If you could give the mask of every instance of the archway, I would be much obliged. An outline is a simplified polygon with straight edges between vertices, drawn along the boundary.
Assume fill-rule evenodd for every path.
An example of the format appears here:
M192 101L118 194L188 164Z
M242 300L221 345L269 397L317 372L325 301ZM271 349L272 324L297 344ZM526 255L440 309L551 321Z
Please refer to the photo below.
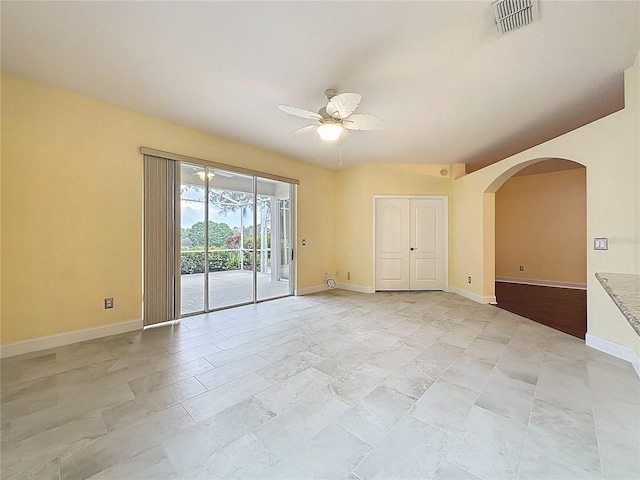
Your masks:
M491 303L495 301L494 199L496 190L511 176L528 165L550 158L561 158L575 161L587 167L587 282L588 332L585 339L586 344L615 356L633 361L637 369L640 346L637 335L622 312L616 308L610 297L597 280L595 273L620 272L634 274L640 273L640 242L637 235L640 230L640 193L637 187L640 174L638 143L640 96L639 68L637 63L625 71L625 109L453 180L451 193L450 226L449 290L480 303ZM609 238L607 251L595 250L592 242L599 237Z
M495 193L495 269L495 293L498 307L583 339L587 328L586 272L587 243L586 220L586 168L579 163L562 159L545 159L527 165L503 181Z

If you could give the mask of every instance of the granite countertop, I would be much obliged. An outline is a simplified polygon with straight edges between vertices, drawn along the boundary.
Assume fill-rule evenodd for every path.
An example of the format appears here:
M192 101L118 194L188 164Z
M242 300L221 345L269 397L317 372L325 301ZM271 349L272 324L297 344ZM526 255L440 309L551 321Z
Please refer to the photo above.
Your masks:
M596 277L627 319L636 332L640 335L640 275L636 274L602 273L595 273Z

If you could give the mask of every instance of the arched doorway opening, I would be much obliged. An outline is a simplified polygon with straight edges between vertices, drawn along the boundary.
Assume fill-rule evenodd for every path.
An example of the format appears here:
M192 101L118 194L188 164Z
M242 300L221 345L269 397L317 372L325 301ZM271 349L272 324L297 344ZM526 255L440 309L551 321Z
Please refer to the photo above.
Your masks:
M587 329L586 269L587 243L586 216L586 168L579 163L563 159L542 159L519 169L507 178L503 177L500 185L491 185L495 188L495 292L498 307L583 339Z

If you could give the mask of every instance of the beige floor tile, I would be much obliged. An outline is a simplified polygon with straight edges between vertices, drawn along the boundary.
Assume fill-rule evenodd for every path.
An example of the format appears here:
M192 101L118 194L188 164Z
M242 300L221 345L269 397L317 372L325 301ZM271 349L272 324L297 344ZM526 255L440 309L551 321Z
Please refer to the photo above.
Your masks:
M89 415L76 418L70 422L43 432L16 443L13 443L3 446L1 456L2 476L3 478L23 472L29 472L51 462L62 456L68 455L94 440L107 434L107 430L102 417L98 411Z
M199 358L192 361L184 363L180 365L132 380L128 382L131 389L137 397L161 388L178 382L213 369L213 365L203 358Z
M324 390L327 385L335 381L336 379L312 367L309 368L278 383L253 396L259 400L270 410L278 414L280 414L300 401L304 399L317 394Z
M432 478L434 480L479 480L479 478L461 467L453 463L446 459L443 459Z
M151 449L134 456L128 460L119 463L91 477L92 480L121 480L125 479L148 480L164 479L171 480L177 480L179 477L177 473L161 447L155 447Z
M434 383L431 387L416 403L410 414L427 423L443 430L451 434L455 434L460 428L474 403L478 397L478 392L441 379Z
M504 376L497 372L493 372L476 402L476 405L519 422L526 426L529 422L534 400L535 387L531 384Z
M112 336L1 360L1 478L15 479L151 478L155 480L198 478L335 478L357 480L373 478L501 479L640 479L640 379L631 365L585 346L583 341L505 311L445 292L392 292L369 294L333 290L311 295L281 299L184 319L180 324Z
M273 385L272 383L257 374L252 372L183 402L182 404L196 422L199 422L242 401L247 399Z
M300 454L305 464L309 466L317 478L346 478L370 451L372 447L356 437L343 428L335 424L331 424L311 438ZM330 463L326 459L331 459Z
M100 437L88 443L68 456L61 457L60 467L61 479L72 479L87 478L119 463L127 461L136 455L158 445L166 438L194 424L193 420L181 405L176 405L167 409L145 418L127 427Z
M450 382L480 392L483 388L491 373L494 369L494 365L468 357L463 355L456 360L446 371L441 378Z
M534 405L522 461L530 461L537 458L545 458L548 463L566 469L584 471L597 476L601 476L601 467L594 419L592 414L579 411L574 411L568 408L536 399Z
M174 468L180 475L186 475L189 471L199 468L207 459L227 446L273 418L275 414L267 409L257 400L251 398L240 402L164 440L162 447Z
M266 424L254 430L255 435L273 452L281 459L285 458L299 451L302 446L349 408L349 405L335 397L327 390L304 402L298 403Z
M436 471L441 461L448 450L452 439L450 435L411 416L405 416L360 464L355 468L354 473L364 480L376 478L384 479L397 478L411 479L424 478L430 478Z
M196 378L191 377L152 391L146 394L137 397L130 401L102 410L102 416L109 432L124 428L141 419L154 414L174 405L206 392L207 390Z
M517 478L526 432L526 427L519 423L479 407L474 406L457 434L454 442L446 457L450 461L462 467L480 478L489 479L513 479Z
M272 363L257 355L250 355L227 364L207 371L196 376L197 380L208 389L212 389L236 379L242 376L268 366Z

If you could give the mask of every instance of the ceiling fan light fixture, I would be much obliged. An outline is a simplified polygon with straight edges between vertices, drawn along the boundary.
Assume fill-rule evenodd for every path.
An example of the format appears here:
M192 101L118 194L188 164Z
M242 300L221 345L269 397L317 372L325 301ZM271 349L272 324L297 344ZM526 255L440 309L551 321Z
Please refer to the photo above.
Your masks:
M325 122L317 127L317 132L320 138L325 141L335 141L339 139L342 134L344 129L343 126L338 123L334 122Z
M212 171L209 171L205 172L205 170L198 170L196 173L200 180L204 182L206 177L210 180L212 180L215 175Z

